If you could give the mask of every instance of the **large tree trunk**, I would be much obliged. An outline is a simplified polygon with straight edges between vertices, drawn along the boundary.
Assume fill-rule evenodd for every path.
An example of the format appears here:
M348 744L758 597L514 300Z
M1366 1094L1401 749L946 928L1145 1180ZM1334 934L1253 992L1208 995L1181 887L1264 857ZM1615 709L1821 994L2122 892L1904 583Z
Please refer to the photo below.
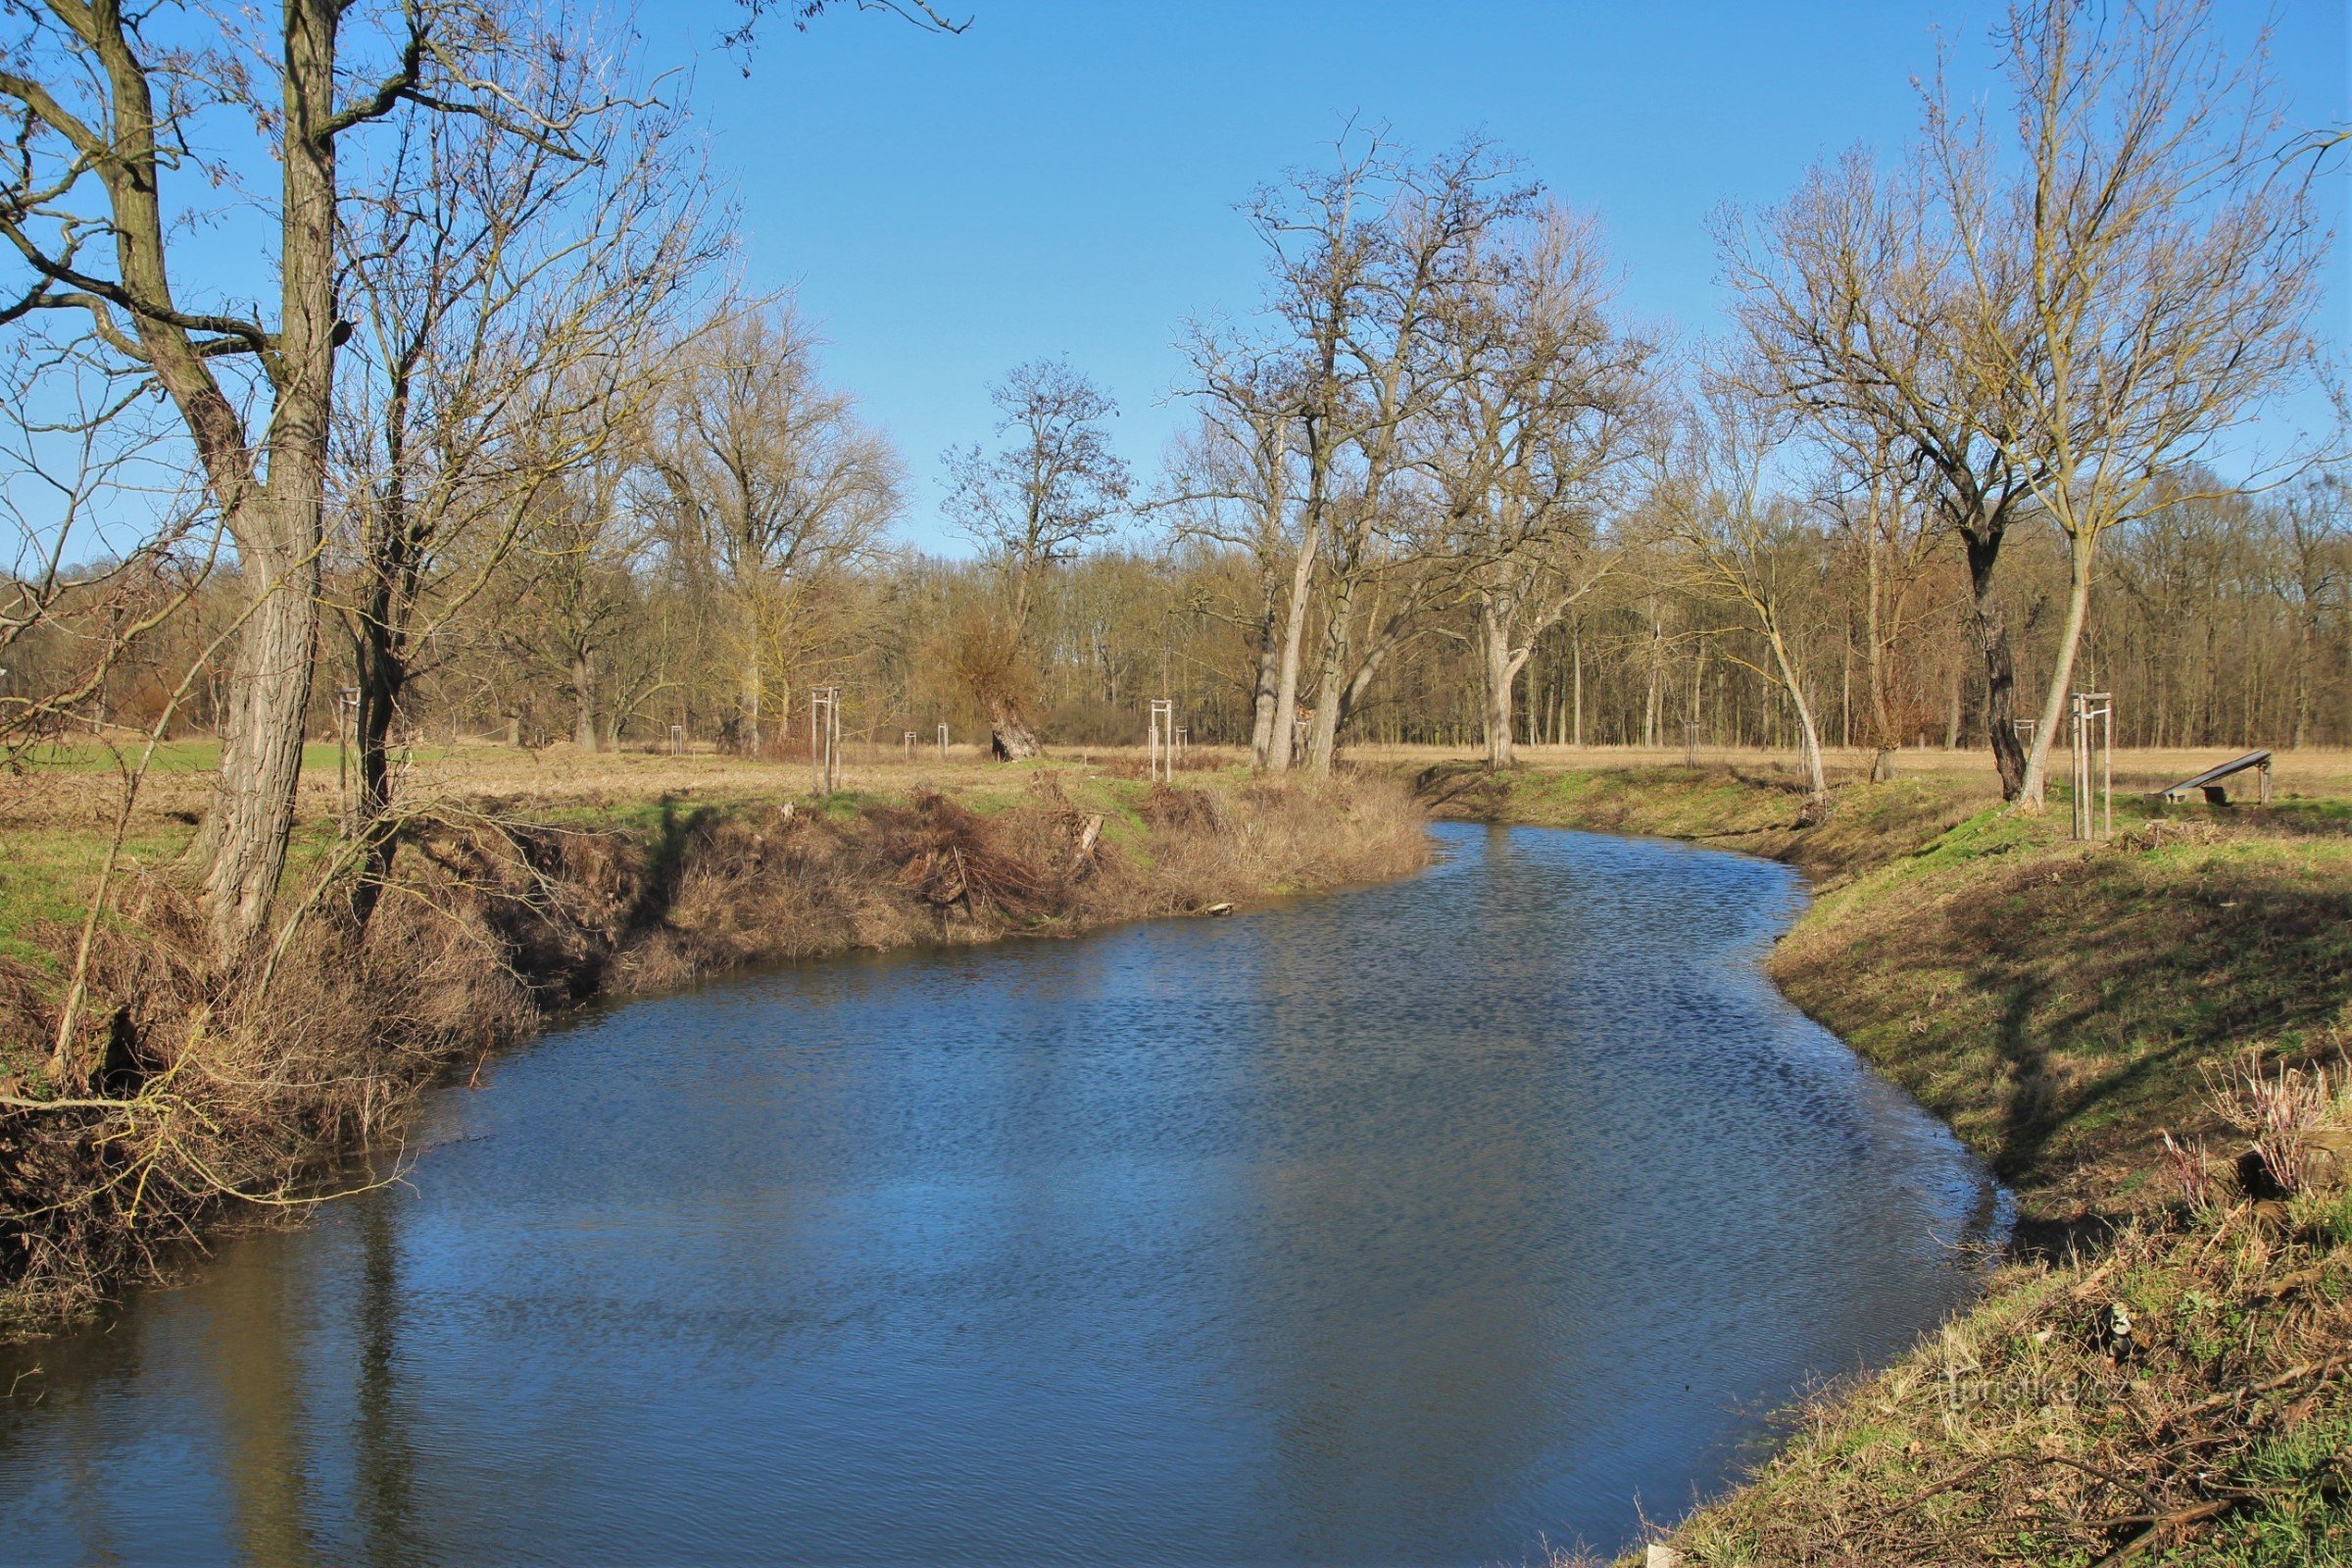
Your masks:
M1267 766L1273 772L1289 771L1295 758L1295 721L1312 584L1320 536L1320 527L1309 521L1295 564L1287 606L1277 678L1274 726L1270 738Z
M266 928L286 857L301 764L316 640L318 601L317 506L281 503L273 497L252 505L294 514L265 534L254 528L240 554L257 598L239 635L228 691L228 706L211 808L197 852L204 862L204 887L216 937L224 953L241 952Z
M575 652L570 667L569 678L574 708L573 744L580 750L592 753L597 750L598 736L596 721L596 681L593 650L581 649Z
M1281 727L1279 698L1282 654L1281 639L1281 620L1273 581L1266 581L1259 618L1255 630L1256 651L1251 748L1251 767L1264 771L1270 764L1276 731Z
M1513 689L1519 666L1511 656L1507 623L1491 597L1482 600L1480 619L1482 663L1486 699L1485 731L1487 767L1501 770L1513 765Z
M1989 743L1998 771L2004 800L2019 800L2025 784L2026 754L2015 727L2015 671L2003 608L1995 584L1995 569L2004 530L1995 526L1961 530L1971 582L1970 618L1980 650L1986 682L1985 717Z
M1336 759L1337 732L1344 713L1344 698L1348 685L1348 668L1355 608L1353 583L1336 583L1328 613L1316 682L1316 705L1307 739L1306 766L1318 776L1329 776Z
M208 374L189 363L186 337L141 322L158 375L189 425L225 523L235 538L251 601L236 650L212 810L197 846L214 936L223 955L242 955L267 928L292 829L318 627L320 550L334 346L335 155L333 138L320 128L335 107L336 0L290 0L285 8L279 274L281 320L272 363L266 486L256 486L256 461L230 405ZM162 218L151 183L135 182L136 194L117 202L127 230L117 240L126 281L150 298L166 298Z
M1008 761L1029 760L1041 755L1042 746L1034 730L1016 703L1001 694L986 694L982 700L991 734L991 755L995 760Z

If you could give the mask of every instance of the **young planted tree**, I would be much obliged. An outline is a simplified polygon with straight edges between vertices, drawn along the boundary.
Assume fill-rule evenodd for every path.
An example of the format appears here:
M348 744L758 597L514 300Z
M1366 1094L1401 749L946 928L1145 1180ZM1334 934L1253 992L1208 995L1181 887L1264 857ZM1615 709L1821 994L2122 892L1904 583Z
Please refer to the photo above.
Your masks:
M945 507L949 515L978 545L996 579L994 601L987 612L957 628L955 661L990 727L992 756L1008 761L1034 758L1041 750L1029 709L1035 660L1032 627L1048 574L1074 559L1087 544L1106 536L1130 490L1129 470L1111 448L1105 423L1117 414L1113 400L1064 363L1040 360L1018 367L991 390L999 435L1007 439L992 454L976 446L945 457L953 485Z
M685 345L647 459L672 546L713 562L738 612L741 732L745 747L757 755L763 742L763 699L781 686L814 629L810 600L828 582L869 562L901 505L903 466L887 440L858 421L851 398L822 385L814 365L815 339L787 307L727 312Z
M2325 243L2302 181L2275 177L2278 132L2259 56L2237 62L2225 53L2200 0L2148 0L2108 10L2077 0L2038 0L2013 7L2003 33L2004 70L2015 100L2021 167L2014 181L1997 187L1955 176L1947 182L1954 230L1962 237L1977 312L2015 319L2016 331L1978 334L1986 356L1978 372L1998 387L2009 416L1998 440L2066 542L2069 576L2064 621L2018 799L2038 809L2088 613L2098 542L2106 532L2171 498L2165 479L2203 460L2221 436L2249 419L2309 364L2309 319L2319 296ZM1939 104L1932 126L1941 148L1960 149L1976 139L1959 116ZM1957 149L1943 166L1969 168Z

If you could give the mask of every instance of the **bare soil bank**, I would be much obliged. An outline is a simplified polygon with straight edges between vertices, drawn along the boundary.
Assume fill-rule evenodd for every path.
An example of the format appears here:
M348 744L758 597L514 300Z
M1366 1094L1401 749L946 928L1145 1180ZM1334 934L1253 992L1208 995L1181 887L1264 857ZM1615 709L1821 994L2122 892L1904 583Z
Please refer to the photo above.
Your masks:
M2021 1194L2021 1258L1996 1272L1983 1300L1883 1374L1836 1386L1788 1416L1789 1439L1746 1488L1704 1505L1661 1538L1689 1568L1775 1564L2352 1564L2352 1110L2341 1070L2352 1023L2352 817L2338 802L2290 800L2269 814L2120 808L2114 845L2065 844L2063 822L2004 815L1982 782L1944 778L1846 786L1827 823L1800 829L1793 779L1761 769L1713 766L1486 774L1435 766L1416 781L1439 814L1682 837L1785 858L1815 878L1816 902L1777 948L1768 967L1788 996L1949 1121Z
M211 1225L306 1204L334 1156L395 1139L420 1089L584 999L672 988L732 967L854 951L1079 933L1113 921L1200 911L1214 904L1383 879L1424 863L1423 815L1402 788L1379 776L1275 786L1223 775L1169 788L1044 763L991 773L987 790L888 799L651 801L533 813L479 800L420 827L396 863L397 882L362 935L334 917L331 893L308 905L272 969L223 976L209 968L193 905L172 875L142 873L95 954L92 1005L66 1074L51 1069L64 965L0 956L0 1330L21 1336L56 1328L125 1284L163 1275ZM71 931L46 928L56 952L70 951Z

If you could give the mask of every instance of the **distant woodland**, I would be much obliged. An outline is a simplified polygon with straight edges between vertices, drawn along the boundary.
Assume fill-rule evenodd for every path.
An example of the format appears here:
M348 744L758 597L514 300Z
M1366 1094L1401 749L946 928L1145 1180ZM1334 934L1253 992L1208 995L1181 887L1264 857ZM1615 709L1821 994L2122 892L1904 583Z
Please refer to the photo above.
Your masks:
M18 112L4 181L0 483L10 553L0 584L0 740L20 759L66 738L220 737L220 783L198 848L218 938L232 948L264 927L283 858L303 740L350 735L362 777L348 830L379 866L400 834L400 755L413 740L800 753L812 687L838 687L846 731L883 748L948 729L1000 755L1141 742L1148 699L1171 697L1194 741L1243 748L1258 768L1323 770L1356 742L1477 744L1500 766L1524 744L1787 746L1821 779L1823 748L1989 748L2013 799L2039 802L2067 692L2113 691L2121 745L2352 745L2352 515L2330 437L2265 415L2338 388L2314 331L2329 239L2310 184L2342 140L2278 120L2259 61L2223 52L2199 5L2019 3L1998 38L2001 79L1925 86L1917 140L1791 171L1786 197L1713 225L1731 314L1708 334L1669 337L1628 313L1603 229L1497 145L1409 150L1361 125L1250 195L1233 220L1263 257L1263 292L1180 330L1192 428L1148 464L1116 448L1114 399L1083 367L1048 357L1006 368L940 493L920 494L791 299L745 289L685 106L639 87L625 46L584 11L521 24L457 5L287 5L247 57L201 8L145 22L58 0L10 12L0 93ZM242 273L191 237L224 195L263 243ZM950 558L908 548L903 524L935 506L969 548Z

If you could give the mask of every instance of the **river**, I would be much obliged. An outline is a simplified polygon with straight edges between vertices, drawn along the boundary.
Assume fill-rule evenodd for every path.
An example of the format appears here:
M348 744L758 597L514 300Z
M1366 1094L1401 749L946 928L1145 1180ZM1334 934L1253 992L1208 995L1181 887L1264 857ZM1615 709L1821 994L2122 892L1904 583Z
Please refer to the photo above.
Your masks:
M2005 1199L1948 1132L1776 994L1758 964L1805 896L1784 865L1683 846L1547 830L1439 826L1441 862L1421 877L1217 919L1142 924L1087 938L809 963L590 1012L430 1099L400 1181L333 1203L306 1227L230 1237L183 1287L138 1293L107 1326L0 1356L0 1556L13 1563L1521 1564L1571 1542L1613 1549L1752 1458L1771 1412L1813 1380L1889 1358L1973 1292L1975 1249L1998 1237Z

